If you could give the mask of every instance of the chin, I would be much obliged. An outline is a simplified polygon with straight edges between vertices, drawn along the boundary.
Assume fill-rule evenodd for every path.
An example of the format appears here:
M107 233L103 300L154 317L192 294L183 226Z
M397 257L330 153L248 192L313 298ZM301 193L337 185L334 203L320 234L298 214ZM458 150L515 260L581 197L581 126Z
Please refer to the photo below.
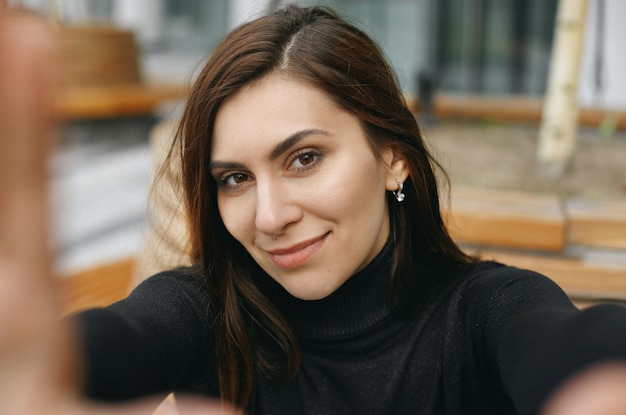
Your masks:
M285 273L283 272L274 274L268 273L278 284L292 296L301 300L310 301L321 300L329 296L339 289L350 277L326 267L313 267L308 269L296 270Z
M314 301L321 300L329 296L332 293L326 293L322 294L316 293L298 293L290 292L290 294L294 297L304 301Z
M304 301L312 301L321 300L329 296L336 291L340 287L303 287L302 285L296 286L292 284L288 285L283 285L281 284L288 293L294 297Z

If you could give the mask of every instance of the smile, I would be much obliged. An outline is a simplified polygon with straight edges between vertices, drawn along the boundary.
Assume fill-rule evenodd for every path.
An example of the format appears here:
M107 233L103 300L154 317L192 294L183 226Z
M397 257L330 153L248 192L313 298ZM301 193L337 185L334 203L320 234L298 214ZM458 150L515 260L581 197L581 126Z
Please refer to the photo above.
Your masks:
M324 244L325 240L329 233L323 234L323 236L299 243L288 248L268 251L267 252L274 263L280 267L286 269L295 268L302 265L306 262L318 252Z

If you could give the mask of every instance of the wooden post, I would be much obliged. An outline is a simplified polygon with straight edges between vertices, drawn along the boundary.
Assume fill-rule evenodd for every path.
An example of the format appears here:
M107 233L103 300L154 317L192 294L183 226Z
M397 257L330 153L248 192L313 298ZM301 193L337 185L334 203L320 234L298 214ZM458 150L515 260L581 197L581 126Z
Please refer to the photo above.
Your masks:
M579 72L585 29L588 0L560 0L558 6L548 82L539 133L538 158L539 165L546 173L559 176L563 172L574 151L578 124L578 111L577 96Z

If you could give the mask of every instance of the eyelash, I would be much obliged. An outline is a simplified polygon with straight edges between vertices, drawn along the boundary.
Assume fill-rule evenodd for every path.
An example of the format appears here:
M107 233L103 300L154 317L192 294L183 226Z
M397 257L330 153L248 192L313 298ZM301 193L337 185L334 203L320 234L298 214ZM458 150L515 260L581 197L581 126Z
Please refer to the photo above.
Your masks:
M315 149L303 149L294 154L289 160L288 169L297 172L302 172L311 169L319 163L324 155L322 151ZM240 183L230 184L229 181L237 176L245 177L246 182L250 179L250 175L242 172L232 172L220 176L217 180L217 186L227 191L235 191L246 183ZM301 165L301 158L305 156L312 156L313 160L308 164L303 165L299 167L292 167L294 163L300 160Z
M289 163L290 169L294 162L299 160L304 156L312 156L314 159L308 164L303 165L300 167L295 167L294 169L296 172L305 171L313 167L318 164L321 160L324 154L322 151L316 149L312 149L304 149L299 151L290 159Z
M218 187L222 188L228 191L234 190L243 185L243 183L229 184L229 180L237 176L242 176L246 177L246 182L250 176L244 173L239 172L230 173L222 176L217 180Z

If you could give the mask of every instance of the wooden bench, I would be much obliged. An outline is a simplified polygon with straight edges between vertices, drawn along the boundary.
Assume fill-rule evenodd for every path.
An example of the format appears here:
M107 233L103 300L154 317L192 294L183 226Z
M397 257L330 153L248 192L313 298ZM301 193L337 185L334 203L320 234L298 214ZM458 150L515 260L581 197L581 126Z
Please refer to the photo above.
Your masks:
M461 188L452 192L450 210L445 217L452 237L470 251L480 253L483 258L491 259L522 268L535 270L546 275L558 283L577 304L584 305L605 301L626 303L626 202L595 202L575 200L562 201L557 197L525 193ZM585 255L604 250L612 255Z
M584 200L568 200L566 203L566 209L568 216L568 242L571 244L613 249L626 250L626 202L592 202Z
M101 307L108 305L123 298L127 295L130 281L134 271L135 258L126 258L116 261L103 264L65 276L60 276L55 279L58 286L60 309L62 315L66 315L71 313L90 308Z
M546 196L514 192L507 192L468 188L456 188L451 193L451 209L446 216L447 226L453 238L462 243L466 243L513 248L531 249L551 251L562 251L565 245L565 217L558 198L554 196Z

